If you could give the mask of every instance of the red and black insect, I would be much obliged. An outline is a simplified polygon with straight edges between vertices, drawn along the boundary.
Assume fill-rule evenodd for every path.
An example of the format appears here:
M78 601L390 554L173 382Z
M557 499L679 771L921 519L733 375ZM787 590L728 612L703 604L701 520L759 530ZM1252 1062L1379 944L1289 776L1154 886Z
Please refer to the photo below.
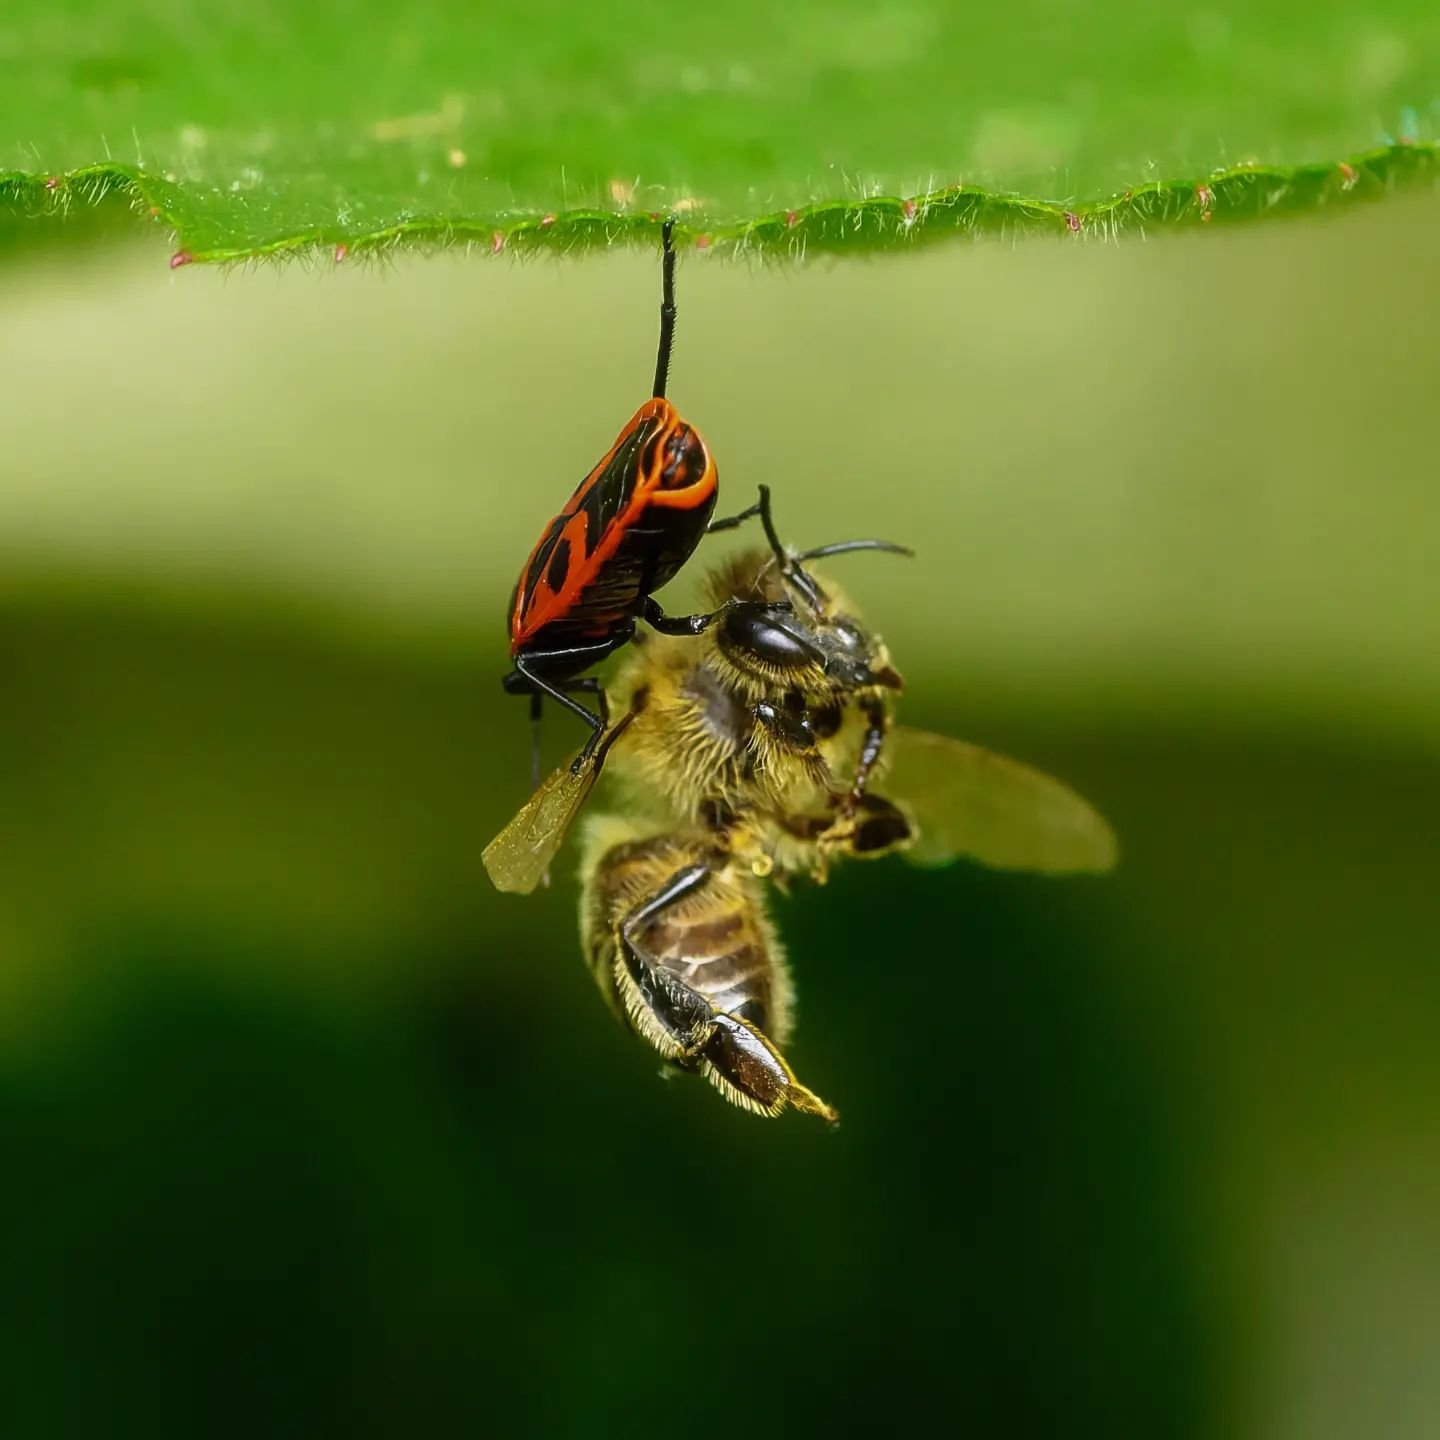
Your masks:
M510 601L509 621L513 670L502 682L507 693L530 694L532 719L537 725L543 696L548 695L590 725L593 733L576 762L577 770L593 754L608 721L603 686L585 672L633 639L638 618L667 634L699 634L714 619L714 615L666 616L652 594L674 578L709 528L728 527L758 512L758 507L711 524L718 491L718 470L704 440L665 397L675 322L673 219L663 225L662 293L659 345L652 398L639 408L602 459L581 482L562 511L549 523L529 558ZM575 692L596 696L595 712L573 698Z

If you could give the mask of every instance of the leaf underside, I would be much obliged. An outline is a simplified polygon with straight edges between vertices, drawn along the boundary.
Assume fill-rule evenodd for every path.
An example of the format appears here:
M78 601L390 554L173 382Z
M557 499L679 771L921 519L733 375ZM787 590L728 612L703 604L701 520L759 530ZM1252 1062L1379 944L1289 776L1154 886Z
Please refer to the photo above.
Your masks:
M705 218L676 223L678 241L699 248L798 259L810 254L887 250L988 233L1015 237L1046 234L1114 238L1155 228L1247 220L1378 198L1411 181L1436 178L1438 154L1433 144L1407 143L1378 149L1337 162L1282 168L1242 165L1201 179L1158 182L1093 201L1058 201L968 188L962 183L919 194L824 200L781 212L708 223ZM181 186L130 167L98 165L57 177L13 173L0 176L0 200L31 216L72 215L70 207L124 197L140 215L167 226L174 236L171 263L231 262L323 252L337 261L409 247L469 246L498 253L603 249L635 239L652 239L668 209L645 212L593 209L494 214L443 213L409 216L369 230L334 224L247 240L226 230L224 214L197 216Z
M699 7L626 0L604 7L565 3L414 7L365 0L294 8L271 0L204 17L155 0L11 0L0 36L0 243L30 217L95 218L130 209L173 235L174 264L322 253L341 259L400 247L463 244L490 251L587 250L645 238L670 214L693 247L760 256L879 251L979 234L1101 236L1287 214L1372 199L1437 173L1433 120L1440 73L1440 19L1420 0L1328 0L1299 10L1286 0L1225 0L1200 12L1133 1L1058 10L1040 0L957 7L940 0L803 0L784 8L753 0Z

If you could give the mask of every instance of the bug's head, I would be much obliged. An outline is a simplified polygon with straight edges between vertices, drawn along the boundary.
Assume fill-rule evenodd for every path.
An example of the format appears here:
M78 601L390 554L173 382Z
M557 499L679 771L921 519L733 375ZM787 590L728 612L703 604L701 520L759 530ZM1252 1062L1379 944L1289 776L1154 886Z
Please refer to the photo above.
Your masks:
M681 418L668 401L662 399L650 402L655 411L655 419L642 447L638 469L654 489L676 499L681 494L714 486L714 463L704 441L697 430Z

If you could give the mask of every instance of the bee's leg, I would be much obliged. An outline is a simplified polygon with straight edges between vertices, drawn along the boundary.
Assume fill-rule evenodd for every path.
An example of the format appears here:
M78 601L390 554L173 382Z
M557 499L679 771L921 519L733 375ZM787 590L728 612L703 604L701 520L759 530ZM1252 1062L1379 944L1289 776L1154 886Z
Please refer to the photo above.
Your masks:
M699 891L713 873L706 865L695 864L682 868L616 926L617 982L626 1012L636 1030L668 1060L685 1068L699 1068L731 1102L774 1116L788 1105L834 1122L838 1114L798 1081L780 1054L755 1025L720 1010L663 964L646 948L647 931L669 908Z
M838 1123L838 1112L798 1081L778 1049L754 1026L740 1017L713 1010L710 1034L700 1050L703 1073L729 1098L745 1106L775 1115L787 1104L802 1112L816 1115L832 1124Z
M625 1010L637 1031L667 1059L674 1060L693 1054L708 1036L711 1008L705 999L657 960L647 947L647 930L666 910L700 890L712 874L704 864L694 864L681 868L615 925L617 985Z
M842 798L839 808L841 816L846 821L852 819L866 792L870 775L880 756L889 723L888 708L876 698L862 702L860 709L866 721L866 731L850 791Z

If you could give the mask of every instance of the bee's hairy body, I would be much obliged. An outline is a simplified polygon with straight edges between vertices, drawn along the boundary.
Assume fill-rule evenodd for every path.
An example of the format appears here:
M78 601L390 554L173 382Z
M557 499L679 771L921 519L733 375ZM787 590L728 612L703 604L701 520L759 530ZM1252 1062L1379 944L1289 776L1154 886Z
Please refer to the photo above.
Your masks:
M609 764L627 786L633 808L681 824L725 829L731 850L763 853L782 869L823 870L814 836L833 830L833 809L856 776L869 725L879 734L889 725L891 696L900 683L882 643L858 625L846 600L830 588L823 612L806 620L792 614L787 623L820 648L840 634L849 648L838 676L817 662L771 668L752 651L727 644L724 624L695 639L648 635L632 652L611 691L612 711L633 717ZM783 579L765 551L742 553L710 576L706 601L718 609L728 604L779 606L788 603Z

